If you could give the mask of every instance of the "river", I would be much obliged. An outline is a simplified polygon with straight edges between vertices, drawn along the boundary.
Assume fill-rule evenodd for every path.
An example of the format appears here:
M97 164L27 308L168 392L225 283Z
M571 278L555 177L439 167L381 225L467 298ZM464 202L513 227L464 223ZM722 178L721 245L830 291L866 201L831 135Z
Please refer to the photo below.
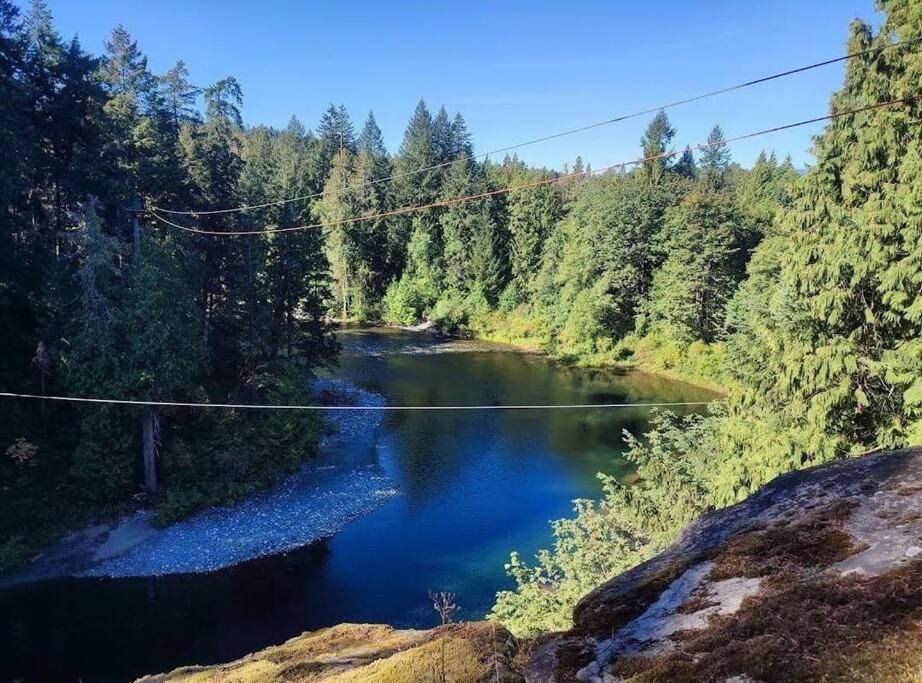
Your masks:
M437 622L426 592L430 589L456 592L460 619L480 619L489 611L495 592L512 586L502 567L512 549L528 557L551 542L549 520L570 514L574 498L599 496L597 471L629 478L633 469L623 458L622 429L643 433L650 414L647 407L545 411L405 411L389 413L325 458L372 471L378 487L393 493L331 535L285 553L269 555L210 572L124 578L99 577L61 578L19 585L0 592L0 681L119 681L184 665L222 662L313 629L341 622L381 622L403 627L431 627ZM425 333L375 329L346 329L339 334L344 350L334 375L393 405L556 404L711 400L713 395L699 388L642 373L566 368L545 358L476 342L439 340ZM310 524L323 504L312 505Z

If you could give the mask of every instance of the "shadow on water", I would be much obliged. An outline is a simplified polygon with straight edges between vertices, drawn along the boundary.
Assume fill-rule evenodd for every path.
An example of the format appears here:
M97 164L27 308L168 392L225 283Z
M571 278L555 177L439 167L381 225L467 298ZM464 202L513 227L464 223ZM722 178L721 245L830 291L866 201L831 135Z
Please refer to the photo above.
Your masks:
M436 622L425 592L430 588L456 591L464 619L481 618L489 609L496 591L511 586L502 567L512 549L529 556L550 542L549 520L570 514L573 498L598 496L597 471L627 477L633 469L623 458L622 430L643 433L650 413L645 407L606 410L390 412L368 442L354 447L371 453L401 493L329 538L282 555L265 557L211 573L136 579L64 579L24 585L0 593L0 650L0 680L99 681L121 680L186 664L222 662L312 629L345 621L390 623L401 627L430 627ZM392 404L532 404L708 400L714 396L694 387L639 373L563 368L543 358L406 332L351 330L342 335L344 352L336 375L383 396Z

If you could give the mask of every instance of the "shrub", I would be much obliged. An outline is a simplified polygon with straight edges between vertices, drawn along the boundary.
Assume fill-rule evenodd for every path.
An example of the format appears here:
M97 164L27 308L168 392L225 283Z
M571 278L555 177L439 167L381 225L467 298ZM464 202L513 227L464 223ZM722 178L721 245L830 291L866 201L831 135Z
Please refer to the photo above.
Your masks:
M409 276L405 275L389 286L385 295L382 316L383 320L389 324L400 325L413 325L423 316L424 301L420 293Z

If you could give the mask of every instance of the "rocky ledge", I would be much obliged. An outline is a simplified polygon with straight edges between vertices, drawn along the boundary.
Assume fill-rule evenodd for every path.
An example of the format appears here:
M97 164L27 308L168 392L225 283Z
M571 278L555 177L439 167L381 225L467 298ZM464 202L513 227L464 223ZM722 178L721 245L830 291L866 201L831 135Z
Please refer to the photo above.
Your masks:
M574 627L568 632L548 636L535 644L524 672L529 683L644 681L770 681L783 680L916 681L922 679L922 448L879 452L781 476L744 502L699 518L663 553L604 584L583 598L574 611Z

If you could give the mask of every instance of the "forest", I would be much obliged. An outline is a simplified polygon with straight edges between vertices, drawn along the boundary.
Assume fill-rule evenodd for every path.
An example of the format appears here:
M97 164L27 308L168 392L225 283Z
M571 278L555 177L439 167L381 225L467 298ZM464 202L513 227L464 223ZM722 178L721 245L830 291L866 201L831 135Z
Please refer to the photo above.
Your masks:
M638 144L636 165L595 174L581 157L561 169L533 168L511 155L499 160L477 155L463 115L416 103L397 153L389 153L372 112L358 128L342 105L331 105L311 130L294 116L285 129L243 124L243 91L233 76L199 88L181 60L163 75L150 72L143 52L124 28L117 26L99 57L58 35L46 4L36 0L23 17L9 0L0 1L0 387L22 393L157 401L311 403L310 373L337 360L336 324L355 320L409 326L426 320L441 331L538 347L564 362L631 365L722 388L728 399L701 418L658 413L651 433L626 436L641 482L627 487L601 474L601 502L577 501L575 517L554 523L554 547L532 561L513 555L507 568L518 587L499 595L492 616L522 635L566 628L576 599L603 580L659 551L699 512L737 502L780 473L878 447L922 443L922 131L919 126L922 51L894 43L922 35L922 15L916 2L892 0L880 30L856 21L851 27L845 81L829 102L831 113L894 103L833 119L814 143L815 164L802 173L767 150L748 170L735 163L717 123L702 150L675 150L679 115L655 114ZM301 414L0 401L0 568L15 566L68 527L145 502L164 524L213 504L238 500L293 470L315 451L321 421Z

